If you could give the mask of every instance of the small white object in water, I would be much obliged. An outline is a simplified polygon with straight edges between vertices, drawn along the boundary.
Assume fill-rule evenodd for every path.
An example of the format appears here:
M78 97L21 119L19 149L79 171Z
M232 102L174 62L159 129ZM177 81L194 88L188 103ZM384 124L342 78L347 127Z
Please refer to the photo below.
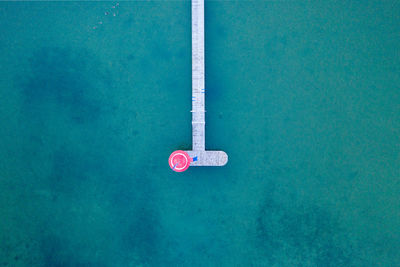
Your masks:
M113 13L114 18L116 15L116 13Z
M98 24L102 24L104 22L100 21L99 20Z

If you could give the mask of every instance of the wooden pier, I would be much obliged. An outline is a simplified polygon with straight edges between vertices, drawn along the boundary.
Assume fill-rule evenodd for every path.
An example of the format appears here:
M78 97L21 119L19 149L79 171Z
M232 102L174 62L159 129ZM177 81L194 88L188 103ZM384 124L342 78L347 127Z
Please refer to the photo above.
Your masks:
M191 0L192 10L192 91L192 150L187 152L191 158L195 160L191 162L190 166L222 166L226 164L228 160L227 154L223 151L205 151L205 96L206 92L205 87L205 71L204 26L204 0Z

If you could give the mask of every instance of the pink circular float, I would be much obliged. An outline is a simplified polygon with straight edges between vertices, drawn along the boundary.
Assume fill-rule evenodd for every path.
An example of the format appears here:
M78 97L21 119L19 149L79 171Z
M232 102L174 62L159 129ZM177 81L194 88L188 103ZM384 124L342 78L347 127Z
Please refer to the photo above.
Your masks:
M189 166L192 161L192 159L186 152L181 150L176 150L178 151L174 151L170 156L168 161L171 168L173 170L177 172L182 172L188 169Z

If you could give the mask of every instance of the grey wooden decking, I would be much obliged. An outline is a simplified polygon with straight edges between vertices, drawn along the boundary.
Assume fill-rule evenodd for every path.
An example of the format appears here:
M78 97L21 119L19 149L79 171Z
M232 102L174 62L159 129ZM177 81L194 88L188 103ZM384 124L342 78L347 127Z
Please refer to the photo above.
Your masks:
M204 37L204 0L191 0L192 10L192 88L192 151L186 151L191 157L197 159L197 161L193 161L190 166L222 166L226 164L228 160L227 154L223 151L206 151L205 148L205 74Z

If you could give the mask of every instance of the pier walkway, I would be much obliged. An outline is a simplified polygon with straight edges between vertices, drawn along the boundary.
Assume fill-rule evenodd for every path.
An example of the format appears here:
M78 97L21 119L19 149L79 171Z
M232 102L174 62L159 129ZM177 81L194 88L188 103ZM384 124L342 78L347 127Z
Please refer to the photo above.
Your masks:
M193 166L224 166L228 161L228 155L223 151L214 151L205 149L205 96L206 92L205 87L205 78L204 33L204 0L191 0L192 10L192 92L192 150L188 151L176 151L170 155L169 166L175 171L183 171L187 169L188 165Z
M205 151L205 102L205 65L204 32L204 0L191 0L192 10L192 90L192 151L186 151L192 158L197 156L197 161L193 161L190 166L222 166L226 164L228 160L228 157L226 153L222 151Z

